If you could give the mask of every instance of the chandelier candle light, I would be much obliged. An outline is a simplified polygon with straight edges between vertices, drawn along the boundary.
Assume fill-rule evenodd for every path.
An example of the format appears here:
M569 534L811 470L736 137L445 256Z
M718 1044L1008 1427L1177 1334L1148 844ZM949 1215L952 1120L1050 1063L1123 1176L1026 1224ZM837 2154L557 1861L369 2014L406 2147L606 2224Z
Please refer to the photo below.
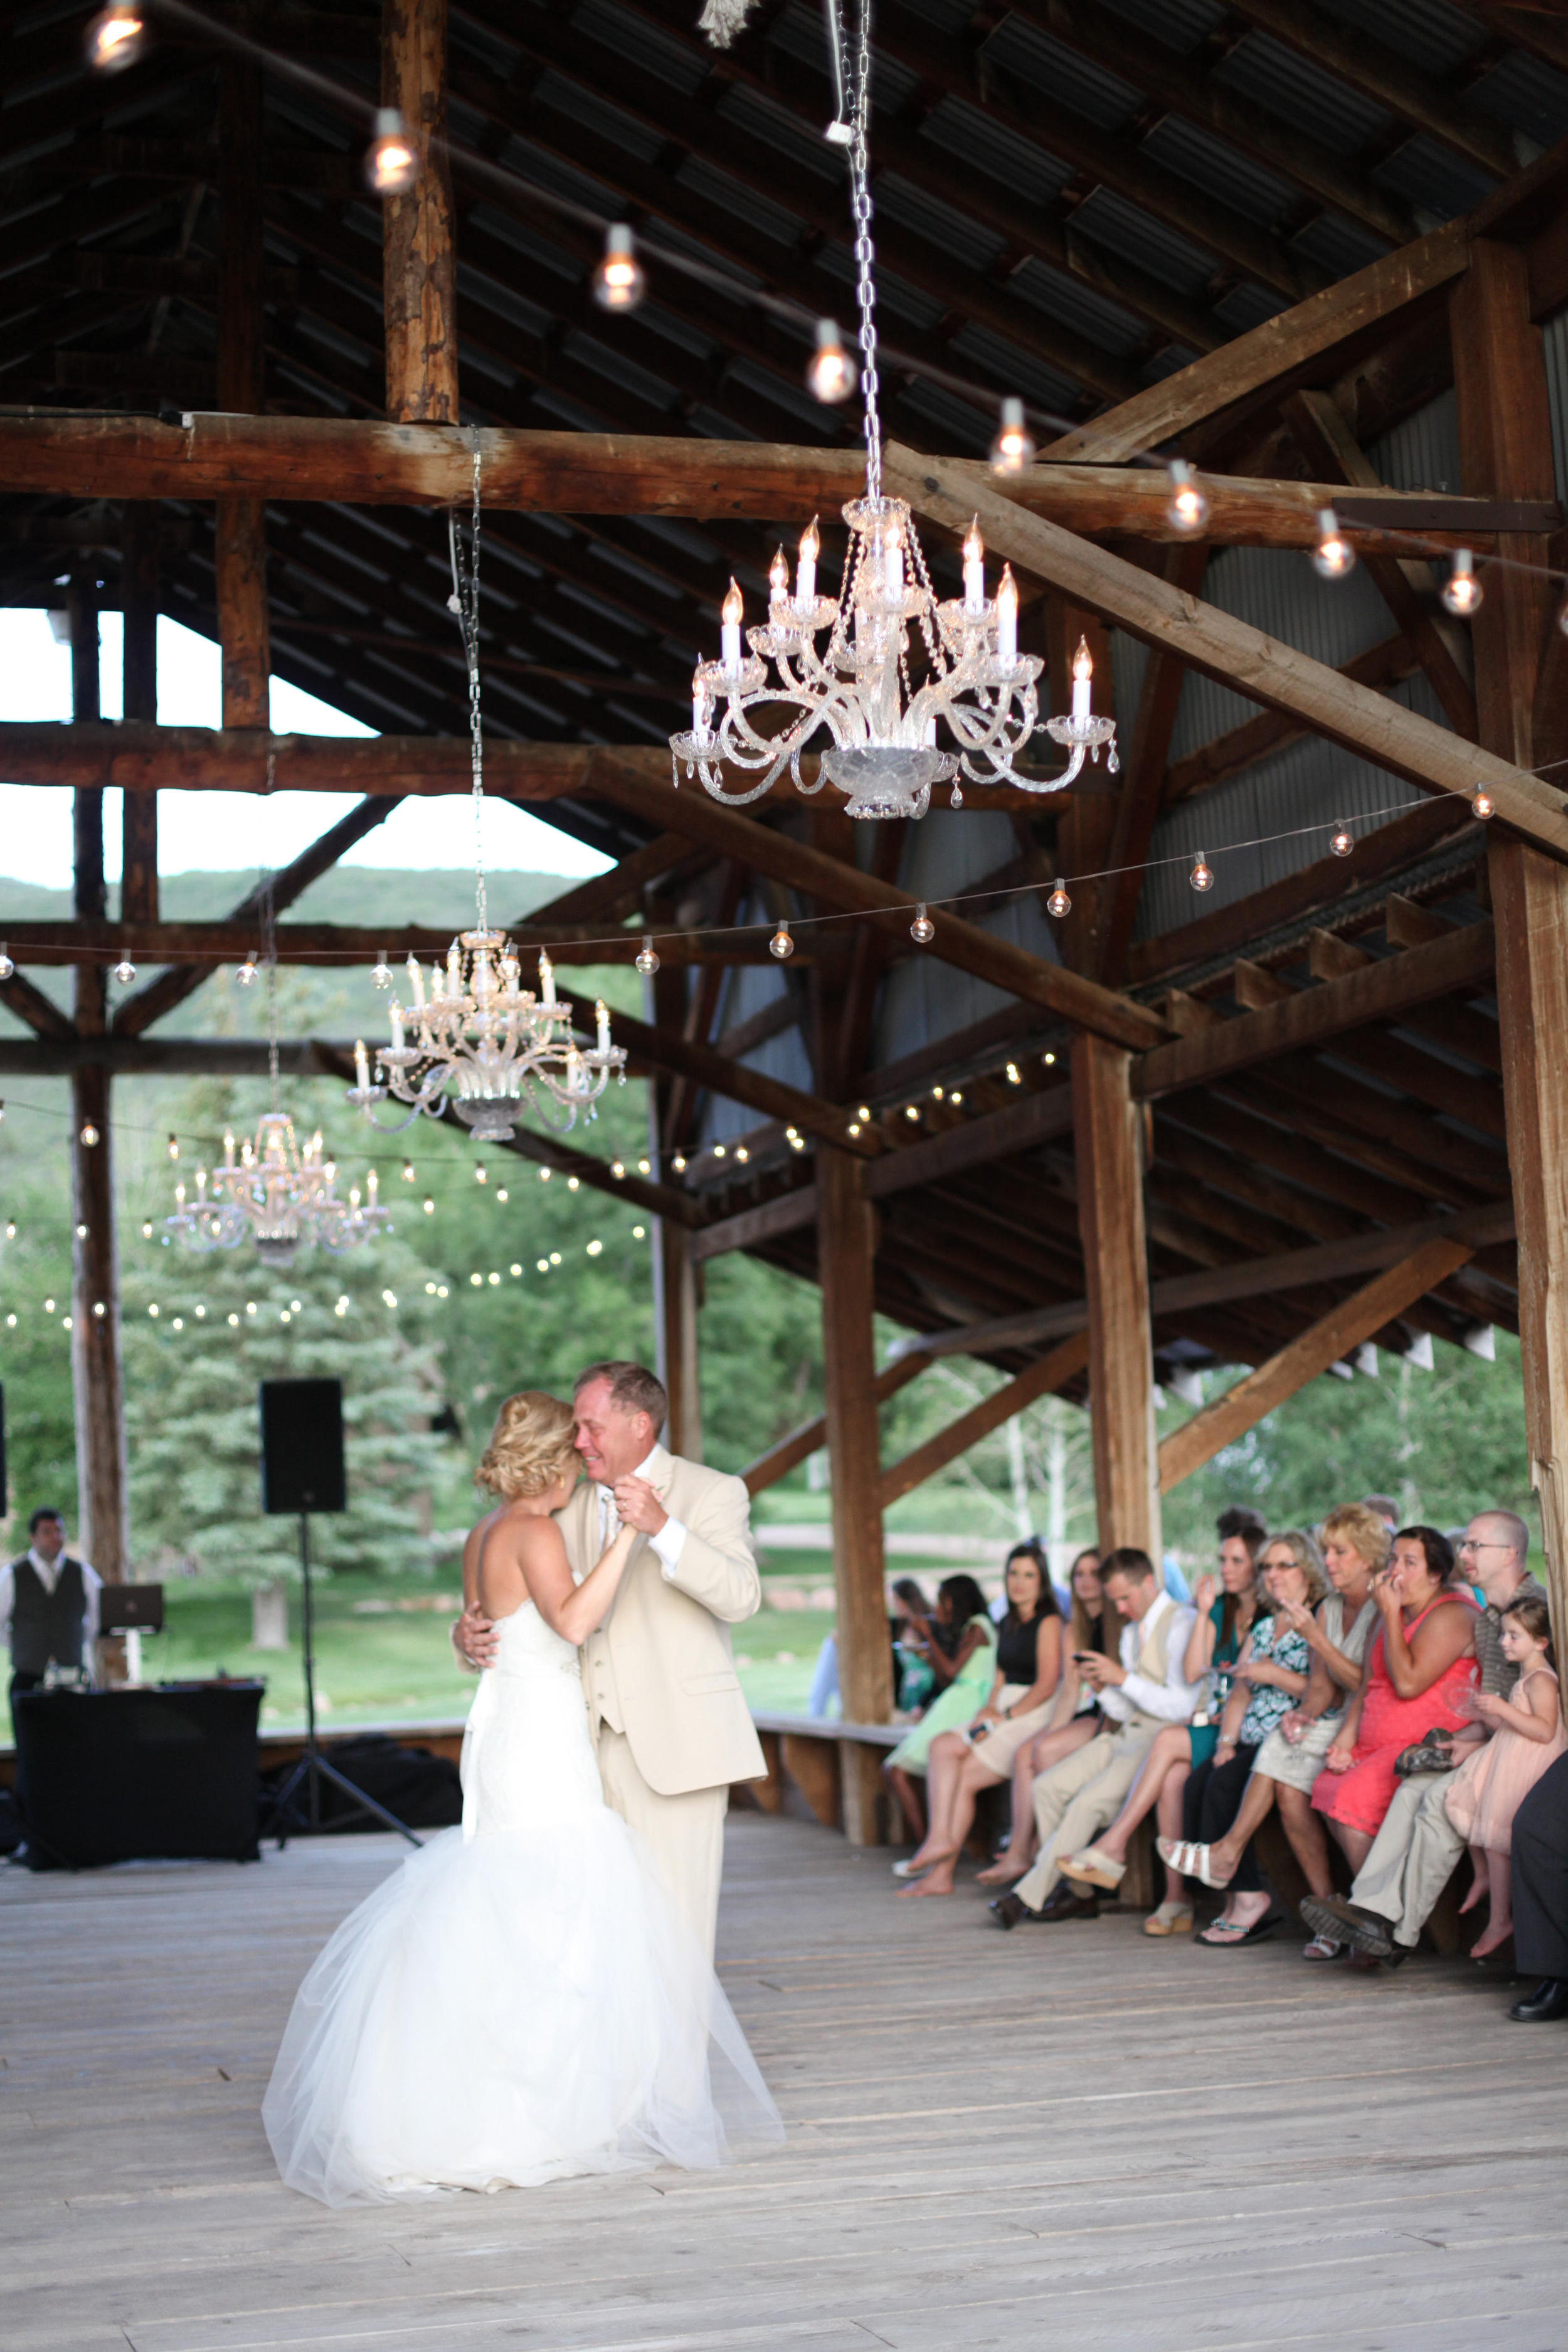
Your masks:
M1047 782L1017 773L1012 762L1039 729L1037 685L1044 662L1017 649L1018 593L1008 567L988 598L978 522L963 540L963 594L949 601L937 598L907 502L883 494L868 152L869 46L862 12L848 157L858 277L866 467L866 493L841 509L850 535L837 596L817 593L818 523L814 520L801 538L793 588L783 549L772 562L767 622L742 634L742 597L733 579L722 605L720 659L700 663L693 678L691 730L670 738L677 785L682 767L715 798L734 806L762 798L788 770L798 791L815 794L828 782L845 795L852 818L923 817L933 783L952 782L952 805L961 805L960 775L975 784L1012 784L1037 793L1062 790L1106 745L1115 772L1114 720L1093 716L1089 647L1081 643L1075 664L1071 717L1047 719L1043 730L1071 753L1066 771ZM1008 468L1027 446L1021 404L1007 403L1003 418ZM822 755L815 782L803 777L800 757L816 738ZM761 780L733 793L725 789L724 764ZM924 647L918 684L910 667L913 633Z
M608 1007L598 1000L595 1044L580 1047L573 1034L573 1008L558 1003L550 955L539 952L537 993L521 985L521 960L507 935L489 927L482 840L483 782L479 650L481 449L478 430L474 436L471 554L463 566L455 515L449 520L453 593L448 604L459 619L468 669L473 805L475 821L477 925L452 941L445 967L432 965L428 989L416 956L407 958L409 1001L391 1003L389 1045L375 1049L376 1080L363 1041L355 1041L355 1083L346 1097L375 1123L374 1105L391 1097L408 1107L408 1116L389 1131L401 1132L421 1115L440 1117L449 1103L478 1142L510 1141L521 1105L529 1101L556 1131L568 1130L584 1109L590 1116L612 1073L625 1083L626 1050L611 1044Z

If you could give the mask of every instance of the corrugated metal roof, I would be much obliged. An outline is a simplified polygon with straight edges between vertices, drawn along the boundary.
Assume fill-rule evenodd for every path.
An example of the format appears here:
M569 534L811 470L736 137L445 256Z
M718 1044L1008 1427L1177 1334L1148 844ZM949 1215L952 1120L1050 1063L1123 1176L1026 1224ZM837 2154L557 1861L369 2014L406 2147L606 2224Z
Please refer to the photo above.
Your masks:
M965 216L940 197L916 186L895 171L888 170L877 176L873 196L879 214L928 239L944 257L979 275L988 273L1006 242L993 227Z
M1068 379L1059 374L1036 355L1027 355L987 328L971 323L953 338L949 347L956 362L968 357L985 369L992 381L1003 380L1015 383L1023 397L1059 411L1077 398L1076 389Z
M1122 354L1132 350L1144 340L1147 331L1142 322L1088 286L1033 257L1012 274L1006 281L1009 292L1040 309L1056 321L1091 341L1109 352Z
M1228 11L1215 0L1103 0L1106 6L1163 46L1184 55L1191 51L1205 36L1222 26Z
M1451 74L1484 46L1489 37L1486 28L1448 0L1377 0L1370 13L1366 0L1317 0L1326 15L1342 20L1360 34L1374 38L1379 44L1418 64L1426 75L1440 79Z
M984 46L983 56L1005 71L1037 87L1058 104L1101 129L1113 130L1127 121L1142 101L1134 87L1100 68L1035 25L1016 16L1007 16Z
M1476 205L1497 185L1496 178L1473 163L1423 133L1412 137L1375 169L1374 177L1411 203L1426 208L1438 221L1449 219Z
M1393 488L1458 493L1461 488L1457 401L1455 393L1450 389L1405 419L1368 446L1367 455L1381 479Z
M915 956L893 967L885 982L879 1005L871 1059L874 1066L894 1061L931 1041L966 1027L1014 1002L1007 992L926 956ZM1006 814L984 809L984 788L975 787L963 814L934 810L909 833L899 885L912 896L949 899L1010 860L1016 844ZM994 907L954 909L992 934L1058 963L1060 954L1037 896L1030 894Z
M817 129L777 105L750 85L736 83L726 92L717 110L720 116L775 151L791 170L803 171L841 190L847 184L843 151L827 144Z
M1254 159L1244 155L1184 118L1172 114L1164 116L1142 142L1142 152L1254 223L1271 224L1296 200L1296 193L1288 184Z
M569 16L572 31L614 52L620 59L690 96L700 87L708 73L707 60L689 44L665 32L641 14L613 5L613 0L584 0ZM459 19L466 38L472 21L465 16ZM525 7L518 12L521 19L535 12Z
M1522 131L1539 142L1543 149L1568 133L1568 79L1540 58L1517 50L1502 60L1471 87L1468 96L1472 103L1516 131L1516 147L1521 144L1517 133ZM1521 153L1521 163L1531 160L1528 154Z
M1388 247L1369 228L1336 214L1323 213L1290 239L1293 248L1320 266L1333 278L1351 275L1382 257Z
M1352 89L1310 60L1260 30L1253 29L1215 67L1215 80L1292 124L1310 131L1314 139L1339 154L1354 155L1388 128L1393 119L1376 101Z
M1095 187L1074 215L1074 226L1128 260L1166 280L1174 289L1189 295L1199 295L1214 271L1216 257L1102 185Z
M1002 182L1017 200L1047 205L1072 176L1071 168L959 96L948 95L936 106L921 126L921 135L969 168Z

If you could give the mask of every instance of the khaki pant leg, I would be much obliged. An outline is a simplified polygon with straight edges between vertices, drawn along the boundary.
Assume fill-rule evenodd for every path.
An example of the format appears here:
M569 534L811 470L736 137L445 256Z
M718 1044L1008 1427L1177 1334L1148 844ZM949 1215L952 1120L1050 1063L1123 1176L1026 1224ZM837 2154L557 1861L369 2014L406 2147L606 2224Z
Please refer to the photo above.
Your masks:
M1414 1948L1464 1850L1465 1840L1447 1816L1444 1797L1453 1774L1420 1775L1421 1793L1415 1815L1409 1858L1405 1875L1403 1910L1394 1928L1394 1941L1404 1947Z
M1079 1792L1098 1779L1110 1762L1113 1743L1110 1735L1102 1733L1035 1779L1033 1786L1033 1806L1040 1845L1039 1860L1013 1890L1030 1909L1039 1909L1058 1875L1049 1859L1061 1821Z
M713 1958L723 1854L723 1830L729 1793L727 1785L666 1797L649 1788L638 1769L627 1738L601 1722L597 1727L597 1755L606 1801L647 1844L656 1867L678 1909L684 1916L710 1963Z
M1417 1810L1423 1792L1432 1779L1447 1777L1425 1775L1402 1780L1396 1783L1394 1798L1366 1858L1353 1882L1350 1897L1354 1904L1394 1924L1401 1920L1405 1913L1405 1884Z
M1041 1861L1048 1866L1053 1879L1061 1875L1064 1864L1089 1844L1117 1817L1152 1742L1154 1732L1139 1727L1122 1732L1109 1743L1113 1752L1096 1779L1079 1791L1064 1811L1049 1850L1042 1852Z

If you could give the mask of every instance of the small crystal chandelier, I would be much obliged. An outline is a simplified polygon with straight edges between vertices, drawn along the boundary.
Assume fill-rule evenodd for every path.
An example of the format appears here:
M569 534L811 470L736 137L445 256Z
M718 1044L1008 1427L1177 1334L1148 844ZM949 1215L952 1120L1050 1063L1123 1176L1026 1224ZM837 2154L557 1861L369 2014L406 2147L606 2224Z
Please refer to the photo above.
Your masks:
M377 1125L373 1106L389 1097L409 1107L408 1117L385 1132L402 1132L420 1116L441 1117L449 1104L478 1142L509 1142L521 1105L528 1101L557 1132L571 1129L583 1110L590 1116L612 1073L625 1084L626 1050L611 1044L608 1010L599 999L595 1045L579 1046L573 1035L573 1009L558 1003L549 954L539 954L539 992L520 987L521 962L509 937L489 927L482 839L483 785L479 647L481 452L478 430L474 435L471 555L463 564L455 515L448 520L453 589L448 604L460 622L468 672L473 808L475 820L477 926L452 941L444 970L433 964L427 995L420 965L412 952L407 959L409 1002L389 1006L390 1043L375 1049L376 1082L363 1042L355 1043L355 1083L346 1097Z
M326 1157L320 1130L300 1145L290 1116L279 1108L276 996L276 958L270 880L263 898L264 950L268 984L268 1053L272 1108L259 1119L254 1144L247 1135L237 1145L232 1129L225 1134L225 1163L212 1171L197 1167L194 1202L183 1179L175 1182L175 1213L163 1221L169 1238L197 1254L235 1247L249 1237L264 1265L280 1272L291 1265L298 1246L318 1244L338 1255L361 1245L388 1225L388 1213L378 1205L376 1171L369 1169L363 1192L353 1185L345 1202L335 1193L336 1164Z
M682 766L716 799L739 806L768 793L787 768L798 791L814 794L827 781L847 796L848 815L860 818L923 817L933 783L952 782L952 805L963 803L957 778L1046 793L1062 790L1105 745L1115 772L1114 720L1092 716L1087 644L1075 659L1072 716L1047 719L1043 730L1072 754L1066 771L1047 782L1028 777L1012 764L1039 728L1037 685L1044 662L1017 650L1018 591L1006 566L993 597L985 594L984 547L977 521L963 541L963 595L938 601L907 503L882 493L868 151L869 47L863 15L849 153L852 206L857 230L867 493L841 509L850 535L838 596L816 593L819 533L815 519L801 539L794 587L782 547L771 567L768 622L742 636L742 598L733 579L724 601L720 659L700 663L693 677L692 728L669 739L677 786ZM815 737L826 737L816 782L803 778L800 757ZM725 791L723 763L762 778L748 790ZM924 646L922 680L914 683L910 666L911 624ZM939 724L954 748L938 744Z

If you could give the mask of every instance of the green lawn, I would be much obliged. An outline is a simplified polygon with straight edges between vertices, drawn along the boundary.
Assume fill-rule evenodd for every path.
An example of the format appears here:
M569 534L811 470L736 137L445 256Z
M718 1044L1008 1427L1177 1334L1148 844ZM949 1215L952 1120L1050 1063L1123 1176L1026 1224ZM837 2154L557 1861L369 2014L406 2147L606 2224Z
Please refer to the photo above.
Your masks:
M456 1665L447 1630L458 1604L455 1584L446 1591L422 1580L342 1576L316 1585L317 1705L326 1726L463 1716L472 1696L473 1681ZM165 1587L166 1627L163 1635L142 1637L142 1669L148 1681L226 1674L266 1680L263 1728L292 1727L304 1718L298 1596L290 1594L290 1649L286 1653L256 1651L250 1647L250 1600L237 1590L195 1583ZM831 1611L773 1610L765 1605L756 1618L734 1631L742 1684L752 1705L765 1711L802 1711L818 1650L834 1622ZM10 1721L0 1693L0 1742L10 1742Z

